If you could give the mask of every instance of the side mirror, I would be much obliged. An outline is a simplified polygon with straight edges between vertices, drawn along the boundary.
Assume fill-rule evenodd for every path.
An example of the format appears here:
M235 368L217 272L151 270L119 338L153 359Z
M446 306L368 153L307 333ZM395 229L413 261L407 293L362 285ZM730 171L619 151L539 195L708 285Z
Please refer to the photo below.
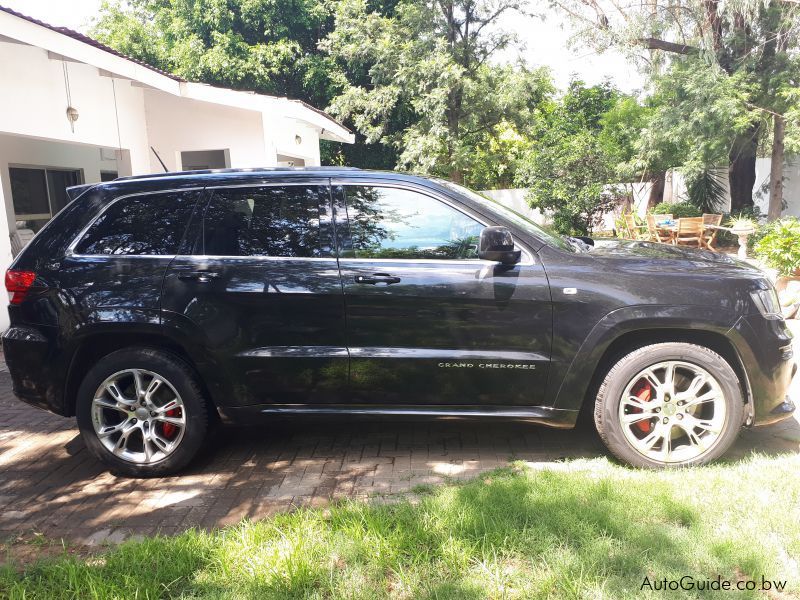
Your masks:
M521 260L521 251L514 248L514 242L512 234L506 227L500 226L490 226L483 229L480 234L478 254L480 259L498 262L505 265L510 265L515 264Z

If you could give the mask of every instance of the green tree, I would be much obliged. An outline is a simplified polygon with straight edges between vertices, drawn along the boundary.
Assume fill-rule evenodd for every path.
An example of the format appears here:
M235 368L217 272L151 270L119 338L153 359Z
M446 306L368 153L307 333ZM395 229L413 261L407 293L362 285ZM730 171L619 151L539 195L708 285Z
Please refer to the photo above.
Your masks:
M530 189L528 199L532 207L549 215L557 231L567 234L586 235L601 222L603 216L617 206L623 195L622 186L618 185L624 165L630 163L635 146L636 132L621 123L619 116L626 113L640 114L641 110L633 108L634 99L622 95L609 84L588 87L579 81L572 81L565 95L560 100L551 103L540 129L535 136L536 141L524 155L517 176L517 185Z
M674 87L680 101L678 105L664 104L665 110L655 117L661 134L686 144L691 150L697 142L704 147L689 154L687 170L699 174L698 159L703 153L709 161L701 169L717 166L721 158L728 163L728 177L734 213L753 206L752 192L755 181L755 163L759 145L771 130L775 133L773 161L773 187L782 181L783 154L781 149L789 106L785 103L790 89L797 86L798 68L797 53L800 13L800 4L794 0L650 0L646 2L621 4L615 0L551 0L551 4L566 13L581 29L583 41L601 50L613 46L626 52L663 88ZM773 188L773 200L779 199L780 190ZM722 113L711 110L711 106L724 109Z
M351 82L332 103L330 109L334 114L352 121L368 142L382 141L398 150L398 167L482 185L492 185L511 179L518 147L513 132L523 137L537 117L539 106L553 90L546 70L529 70L524 65L498 66L490 61L494 55L514 42L514 37L497 29L496 22L501 14L520 9L516 0L436 0L432 2L402 0L390 15L374 11L365 0L342 0L337 4L335 28L321 46L335 59L348 65L350 69L369 74L367 83ZM487 155L498 164L494 175L484 167Z

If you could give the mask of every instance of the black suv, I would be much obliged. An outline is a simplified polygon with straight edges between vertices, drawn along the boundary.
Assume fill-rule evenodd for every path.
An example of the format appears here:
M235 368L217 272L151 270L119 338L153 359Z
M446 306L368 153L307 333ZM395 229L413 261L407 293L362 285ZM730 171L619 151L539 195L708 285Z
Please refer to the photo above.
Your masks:
M589 242L553 235L517 213L453 183L392 173L321 168L205 171L133 177L69 190L72 201L35 237L6 273L11 326L2 337L5 355L18 398L64 416L75 416L88 448L116 471L136 476L172 473L192 460L215 422L248 423L287 414L518 418L560 428L574 427L582 405L591 410L599 433L615 456L634 465L656 467L705 463L725 453L742 425L767 424L788 417L795 407L785 394L793 374L791 336L780 314L774 289L761 272L722 254L637 241Z

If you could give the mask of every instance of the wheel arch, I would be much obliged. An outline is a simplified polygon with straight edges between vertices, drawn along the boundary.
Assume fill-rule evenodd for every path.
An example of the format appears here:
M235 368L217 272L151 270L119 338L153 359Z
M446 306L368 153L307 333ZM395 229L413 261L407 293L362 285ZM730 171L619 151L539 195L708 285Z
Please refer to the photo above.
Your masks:
M212 417L218 413L217 405L210 391L208 383L201 373L205 372L198 363L198 357L188 350L183 344L160 331L133 331L126 328L114 329L104 329L84 334L75 343L64 384L65 416L75 416L77 393L82 381L92 366L99 360L115 351L133 347L154 349L171 354L179 359L192 369L203 392L216 409L211 412Z
M731 341L723 334L716 332L704 330L684 329L645 329L628 332L614 339L606 349L596 366L584 398L582 408L587 406L593 409L595 394L606 374L617 360L632 351L647 345L670 342L688 343L706 347L723 357L734 370L742 387L742 393L746 403L751 402L749 381L741 359Z
M603 378L613 363L623 355L645 345L667 342L679 342L690 343L706 347L718 353L731 365L740 381L745 402L752 408L752 393L749 379L742 360L733 342L725 333L731 329L731 320L725 315L715 314L697 315L697 307L673 307L674 314L668 316L663 314L649 318L641 314L634 319L621 319L613 313L596 326L581 346L563 378L554 399L553 407L579 409L583 418L587 410L593 410L594 398ZM687 318L682 313L692 308L693 318ZM706 315L708 319L697 319Z

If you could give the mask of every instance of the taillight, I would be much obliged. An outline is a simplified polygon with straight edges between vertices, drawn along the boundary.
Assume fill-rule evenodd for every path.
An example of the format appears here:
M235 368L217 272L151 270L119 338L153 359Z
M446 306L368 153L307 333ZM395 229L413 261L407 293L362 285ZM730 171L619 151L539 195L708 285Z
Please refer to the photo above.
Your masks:
M11 270L7 270L5 277L5 285L10 297L10 304L15 305L22 303L29 290L33 284L36 278L36 273L31 271Z

